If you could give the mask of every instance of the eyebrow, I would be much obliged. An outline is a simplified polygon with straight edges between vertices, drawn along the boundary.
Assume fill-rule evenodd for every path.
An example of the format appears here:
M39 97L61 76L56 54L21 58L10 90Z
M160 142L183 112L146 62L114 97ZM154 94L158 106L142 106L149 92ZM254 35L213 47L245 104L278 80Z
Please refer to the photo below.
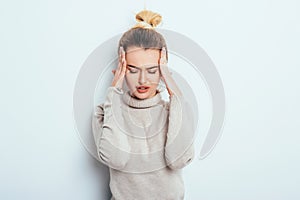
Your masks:
M141 68L131 65L127 65L132 68L140 69ZM147 67L146 69L158 68L158 66L153 66L151 67Z

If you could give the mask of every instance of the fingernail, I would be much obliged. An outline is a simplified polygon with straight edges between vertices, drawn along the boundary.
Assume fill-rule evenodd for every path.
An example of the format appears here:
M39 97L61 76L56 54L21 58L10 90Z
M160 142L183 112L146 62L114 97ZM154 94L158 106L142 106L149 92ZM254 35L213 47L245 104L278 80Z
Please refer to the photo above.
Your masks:
M123 53L125 53L124 49L121 45L120 50L120 52Z
M165 46L164 48L163 46L162 50L165 54L166 51Z

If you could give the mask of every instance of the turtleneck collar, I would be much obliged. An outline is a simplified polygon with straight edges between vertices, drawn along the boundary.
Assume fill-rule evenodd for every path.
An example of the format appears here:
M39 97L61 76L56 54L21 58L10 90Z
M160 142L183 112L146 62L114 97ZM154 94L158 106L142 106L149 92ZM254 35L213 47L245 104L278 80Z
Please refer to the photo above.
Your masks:
M125 92L124 91L123 99L124 103L132 107L139 108L144 108L151 107L157 104L161 101L162 98L160 92L157 92L156 95L150 98L146 99L139 99L135 98L130 95L130 91L129 90Z

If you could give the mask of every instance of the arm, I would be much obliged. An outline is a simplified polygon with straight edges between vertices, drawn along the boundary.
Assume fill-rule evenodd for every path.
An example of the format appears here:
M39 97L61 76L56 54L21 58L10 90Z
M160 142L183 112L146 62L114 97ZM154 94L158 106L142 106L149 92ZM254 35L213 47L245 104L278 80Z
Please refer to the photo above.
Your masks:
M113 105L119 105L120 95L124 92L112 86L108 88L105 102L96 106L92 119L92 127L96 149L97 147L98 158L102 163L112 168L120 170L124 168L129 159L129 146L128 141L126 137L118 127L114 118ZM120 149L128 149L125 151Z
M169 119L166 145L165 146L165 158L168 166L172 169L180 169L184 167L190 163L194 158L194 148L193 144L194 140L195 127L193 121L192 109L182 96L179 96L174 93L174 94L170 96L169 111Z
M194 149L193 145L195 129L193 121L193 111L188 103L184 98L182 93L176 83L172 77L167 65L166 49L163 47L161 52L160 65L160 70L162 78L166 85L169 95L170 102L169 103L169 110L168 127L167 138L165 148L165 159L169 168L174 169L178 169L182 168L187 165L193 160L194 156Z

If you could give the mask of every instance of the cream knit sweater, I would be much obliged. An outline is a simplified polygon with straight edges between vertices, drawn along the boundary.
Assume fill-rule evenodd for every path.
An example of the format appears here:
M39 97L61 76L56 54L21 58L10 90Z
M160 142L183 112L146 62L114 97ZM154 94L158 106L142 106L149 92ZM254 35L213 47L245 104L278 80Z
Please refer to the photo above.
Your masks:
M148 99L141 100L131 97L128 90L125 92L121 89L112 86L107 89L106 99L104 103L97 105L93 117L93 132L98 154L99 160L110 168L110 187L112 195L111 200L184 200L184 186L181 169L192 161L194 157L194 149L193 144L194 138L195 126L192 122L191 115L192 111L190 107L183 97L180 97L175 94L169 97L169 102L164 101L159 93Z

